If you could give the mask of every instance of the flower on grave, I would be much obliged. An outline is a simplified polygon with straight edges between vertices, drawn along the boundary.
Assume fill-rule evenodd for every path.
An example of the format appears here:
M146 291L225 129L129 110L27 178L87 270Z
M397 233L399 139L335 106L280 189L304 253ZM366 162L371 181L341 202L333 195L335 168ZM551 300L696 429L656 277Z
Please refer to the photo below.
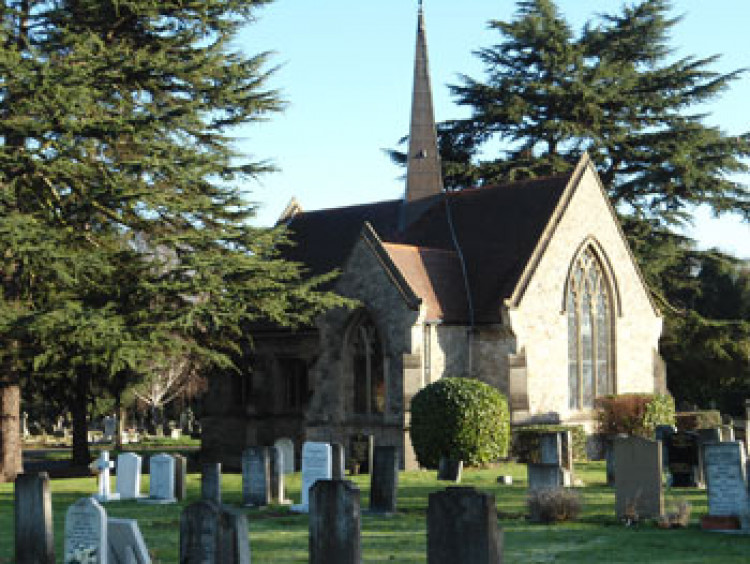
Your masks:
M65 556L65 564L97 564L99 561L97 557L97 547L78 546L71 551Z

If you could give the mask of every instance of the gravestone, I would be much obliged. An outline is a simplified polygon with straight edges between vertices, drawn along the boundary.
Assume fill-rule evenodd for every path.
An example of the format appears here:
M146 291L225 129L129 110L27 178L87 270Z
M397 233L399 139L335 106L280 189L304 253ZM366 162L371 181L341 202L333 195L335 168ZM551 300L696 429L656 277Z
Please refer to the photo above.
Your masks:
M735 441L734 430L732 425L727 424L720 427L721 433L721 442L731 442Z
M312 487L310 493L309 542L309 564L359 564L361 560L361 552L360 533L361 529L360 490L351 482L340 480L319 480Z
M349 463L350 471L353 475L360 474L369 473L372 466L372 462L374 446L374 439L373 435L360 434L351 436L349 447Z
M392 513L396 511L397 499L399 460L397 448L393 446L379 446L374 449L372 469L370 483L370 502L369 511L376 513Z
M705 444L705 465L708 494L708 516L713 517L724 517L733 516L739 518L744 528L748 527L748 514L750 510L750 497L748 493L747 466L746 457L743 445L739 442L725 442Z
M345 473L345 453L343 445L339 443L331 443L332 463L332 479L336 480L340 480L344 479Z
M20 564L54 564L55 560L54 547L54 531L49 477L47 472L35 474L21 474L16 477L14 488L15 529L15 563Z
M538 435L538 448L531 451L527 467L528 487L529 491L554 488L569 485L570 481L570 473L564 468L563 441L561 434L556 432L542 433Z
M250 564L250 548L248 540L248 526L245 516L209 500L202 500L187 506L180 517L180 536L179 559L180 564Z
M150 475L149 486L149 498L139 498L138 501L149 503L167 504L176 502L174 493L175 489L175 465L174 458L170 455L162 453L150 457L149 462L149 471Z
M242 456L242 482L243 504L247 506L256 506L263 507L268 505L271 501L270 472L270 461L269 448L256 446L244 450Z
M441 457L439 461L437 476L437 480L442 481L449 481L459 483L461 479L463 466L463 461L452 459L445 457Z
M286 505L292 503L285 496L285 485L283 469L283 457L281 449L278 446L269 447L270 467L270 479L269 481L271 502L282 505Z
M108 555L110 564L151 564L151 559L146 545L139 528L136 520L132 519L108 518L107 523Z
M107 552L107 519L105 509L92 497L80 499L68 508L65 519L64 562L83 561L98 564L104 564L108 563Z
M98 492L95 496L99 502L106 502L120 499L119 494L111 492L111 486L110 475L111 469L115 466L114 462L110 461L108 451L102 451L99 458L92 463L90 467L97 473L98 479Z
M294 444L292 440L288 438L280 438L275 441L274 446L278 447L281 450L283 463L282 470L284 474L294 473L296 471L294 451Z
M701 428L696 431L698 437L699 451L699 473L697 479L699 485L704 486L705 484L705 461L704 457L705 447L708 444L721 442L721 428L717 426L718 427L706 428Z
M117 431L117 417L113 416L106 416L103 421L103 440L109 442L113 440Z
M659 442L639 437L617 437L614 444L616 517L620 519L627 517L635 519L654 518L658 517L664 513L664 507L662 477L661 447Z
M450 487L445 490L429 494L427 517L428 564L456 564L460 563L483 564L498 564L503 562L503 535L498 526L495 499L492 494L478 491L470 487Z
M118 455L117 460L116 485L116 490L121 500L133 499L141 498L141 476L142 460L140 456L134 453L126 452Z
M178 501L184 501L187 496L187 459L184 455L176 454L174 456L175 470L175 496Z
M677 431L676 427L669 425L656 425L654 433L655 440L660 441L662 445L662 463L664 471L668 470L669 465L668 450L668 439Z
M669 470L672 476L672 487L696 487L700 484L698 480L700 473L699 471L700 459L699 447L697 435L693 432L687 432L679 431L667 438L669 465Z
M301 496L301 504L292 506L292 511L303 512L308 512L309 508L309 491L316 481L321 480L330 480L332 475L332 461L330 444L317 442L305 442L302 451L302 473Z
M212 501L220 505L221 503L221 463L206 463L202 464L201 483L201 499Z

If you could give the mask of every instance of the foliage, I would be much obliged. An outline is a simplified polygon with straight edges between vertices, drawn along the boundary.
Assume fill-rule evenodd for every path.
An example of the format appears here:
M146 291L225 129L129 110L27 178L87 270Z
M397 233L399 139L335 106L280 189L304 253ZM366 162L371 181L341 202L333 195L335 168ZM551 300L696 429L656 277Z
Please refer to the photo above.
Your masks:
M510 454L520 462L529 462L529 454L531 450L538 448L538 435L551 432L571 431L572 437L572 443L573 460L581 462L587 460L586 444L587 440L586 433L584 427L579 425L560 425L543 424L539 425L533 425L512 427Z
M580 497L575 490L568 488L546 488L529 491L527 502L532 521L536 521L544 523L555 523L576 520L581 512L581 504Z
M468 378L445 377L427 386L418 392L411 401L411 420L410 433L413 446L420 465L429 468L436 468L442 456L462 461L469 466L490 462L507 455L509 439L509 413L506 398L494 388L476 379Z
M681 412L675 413L675 425L679 431L691 431L701 429L718 427L722 424L720 411L716 410L704 410L706 411L686 412Z
M611 436L622 434L652 438L654 434L655 427L662 424L669 425L674 424L674 401L671 396L656 394L622 394L602 397L596 400L598 431L605 435Z

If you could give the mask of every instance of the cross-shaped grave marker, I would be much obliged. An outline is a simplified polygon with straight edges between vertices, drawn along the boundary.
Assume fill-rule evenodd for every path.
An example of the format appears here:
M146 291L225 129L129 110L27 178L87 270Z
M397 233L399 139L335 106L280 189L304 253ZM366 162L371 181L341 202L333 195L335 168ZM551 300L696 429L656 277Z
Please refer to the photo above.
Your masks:
M102 451L99 458L92 463L90 467L98 477L98 493L94 496L98 501L103 502L119 500L120 494L111 492L110 487L110 470L115 467L115 463L109 459L109 451Z

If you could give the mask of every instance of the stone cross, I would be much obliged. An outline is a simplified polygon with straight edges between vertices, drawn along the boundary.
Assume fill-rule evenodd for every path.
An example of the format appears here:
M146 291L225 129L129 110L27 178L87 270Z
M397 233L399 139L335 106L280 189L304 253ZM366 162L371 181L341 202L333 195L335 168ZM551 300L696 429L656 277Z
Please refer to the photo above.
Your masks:
M109 460L109 451L102 451L99 458L91 464L91 468L98 476L98 492L95 497L99 502L105 502L120 499L119 494L111 492L110 485L110 471L115 467L115 463Z

